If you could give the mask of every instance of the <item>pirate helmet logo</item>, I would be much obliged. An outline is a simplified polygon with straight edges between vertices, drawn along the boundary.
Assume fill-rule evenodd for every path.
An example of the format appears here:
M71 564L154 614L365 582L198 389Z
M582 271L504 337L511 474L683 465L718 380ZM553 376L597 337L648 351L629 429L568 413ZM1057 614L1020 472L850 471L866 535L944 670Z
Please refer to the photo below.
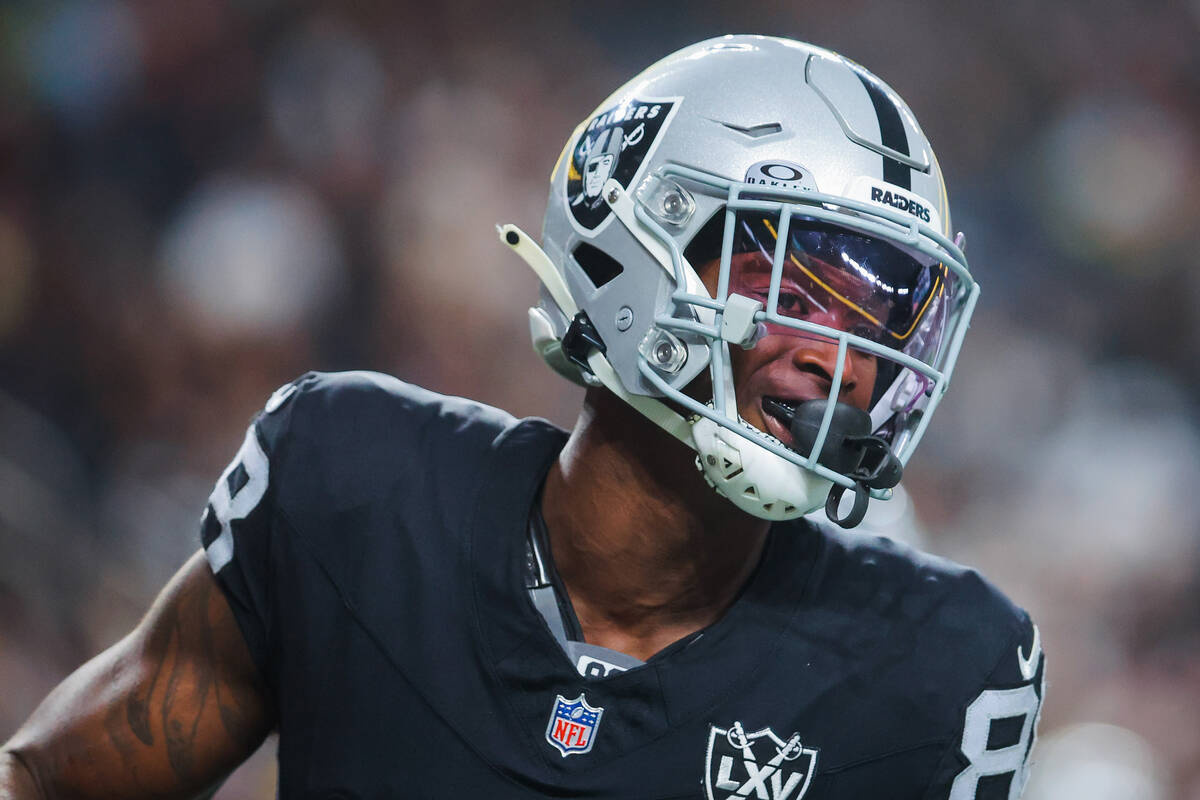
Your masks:
M598 196L604 184L614 172L620 155L620 151L624 138L624 131L619 127L605 130L596 146L602 151L588 156L584 168L584 193L575 200L576 205L585 199L592 200ZM609 144L605 142L607 136Z
M604 184L611 179L617 180L627 190L642 169L678 101L647 101L631 99L595 115L583 129L574 145L567 168L566 201L575 222L588 231L597 229L610 213L602 195Z

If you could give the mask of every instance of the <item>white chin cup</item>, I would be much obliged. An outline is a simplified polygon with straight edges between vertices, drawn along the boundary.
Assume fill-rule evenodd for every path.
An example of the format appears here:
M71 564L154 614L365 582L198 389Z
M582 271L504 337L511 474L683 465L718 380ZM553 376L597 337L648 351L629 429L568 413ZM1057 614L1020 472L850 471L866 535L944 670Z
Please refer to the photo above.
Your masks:
M758 518L774 521L794 519L822 507L833 484L815 473L792 463L707 418L702 417L692 423L692 434L697 454L696 463L708 483L719 493L744 511Z

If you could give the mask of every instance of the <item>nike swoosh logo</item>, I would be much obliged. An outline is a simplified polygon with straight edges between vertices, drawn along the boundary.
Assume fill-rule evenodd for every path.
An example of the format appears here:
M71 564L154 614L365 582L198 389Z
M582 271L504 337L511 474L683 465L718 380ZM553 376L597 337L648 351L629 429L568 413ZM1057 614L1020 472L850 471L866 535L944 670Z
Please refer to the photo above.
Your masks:
M1026 658L1023 646L1019 646L1017 655L1018 661L1018 666L1022 675L1025 680L1031 680L1037 671L1042 653L1040 638L1040 633L1037 626L1033 625L1034 635L1029 657Z

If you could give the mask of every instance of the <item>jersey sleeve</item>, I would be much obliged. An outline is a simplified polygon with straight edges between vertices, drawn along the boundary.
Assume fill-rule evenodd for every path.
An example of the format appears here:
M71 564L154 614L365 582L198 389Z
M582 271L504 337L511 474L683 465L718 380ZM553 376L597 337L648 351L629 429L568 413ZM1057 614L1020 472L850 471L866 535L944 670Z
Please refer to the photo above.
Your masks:
M308 376L278 389L248 427L240 447L233 459L217 480L201 519L201 541L208 562L231 607L255 662L264 678L270 675L269 659L272 622L271 608L273 535L277 528L272 463L278 461L285 446L294 396Z
M1044 696L1045 662L1038 627L1022 612L1019 630L1002 649L992 670L963 703L957 731L939 766L929 789L924 796L926 800L1017 800L1023 792L1027 778Z

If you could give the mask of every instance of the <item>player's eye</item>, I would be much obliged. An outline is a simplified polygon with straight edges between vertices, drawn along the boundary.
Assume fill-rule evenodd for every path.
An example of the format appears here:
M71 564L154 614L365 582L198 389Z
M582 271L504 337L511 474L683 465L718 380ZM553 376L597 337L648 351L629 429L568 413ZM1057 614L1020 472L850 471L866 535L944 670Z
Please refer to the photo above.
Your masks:
M882 343L883 331L876 326L863 323L852 327L848 332L876 343Z
M778 297L778 311L793 316L803 316L812 312L810 305L805 296L801 294L793 292L781 292Z

